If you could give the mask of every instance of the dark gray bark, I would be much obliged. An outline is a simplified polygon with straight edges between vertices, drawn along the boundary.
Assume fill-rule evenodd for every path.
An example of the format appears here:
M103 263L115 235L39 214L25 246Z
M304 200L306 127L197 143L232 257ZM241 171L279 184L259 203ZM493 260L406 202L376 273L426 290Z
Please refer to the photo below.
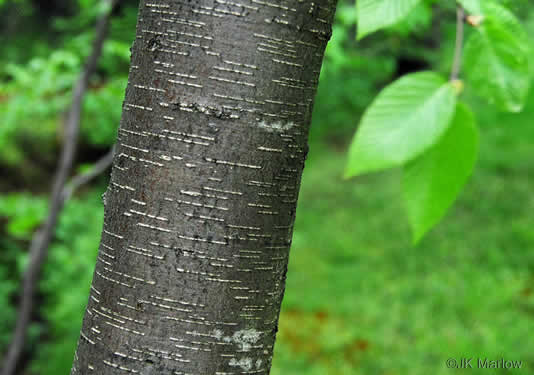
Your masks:
M300 179L307 152L307 135L324 49L330 36L336 0L303 1L249 0L242 2L223 0L142 0L129 80L113 165L111 183L105 195L105 222L93 283L72 374L165 374L190 375L269 374L280 308L283 295Z

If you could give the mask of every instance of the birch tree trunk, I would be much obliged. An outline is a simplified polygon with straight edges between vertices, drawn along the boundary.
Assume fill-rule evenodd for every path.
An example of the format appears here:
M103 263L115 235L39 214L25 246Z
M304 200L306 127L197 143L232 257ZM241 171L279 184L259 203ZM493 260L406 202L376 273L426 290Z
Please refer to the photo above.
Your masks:
M72 374L161 374L196 375L269 374L280 308L283 295L300 179L306 157L308 129L325 46L330 36L336 0L141 0L136 38L132 51L132 61L110 184L104 198L105 220L97 263Z

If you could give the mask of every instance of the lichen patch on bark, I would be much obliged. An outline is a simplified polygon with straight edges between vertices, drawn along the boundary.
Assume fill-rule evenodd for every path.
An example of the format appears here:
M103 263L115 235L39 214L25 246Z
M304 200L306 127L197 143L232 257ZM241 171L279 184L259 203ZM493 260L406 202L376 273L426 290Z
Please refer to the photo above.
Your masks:
M281 121L268 122L263 120L258 123L259 127L266 130L270 132L280 132L280 133L288 131L292 129L296 125L294 122L290 121L287 122Z

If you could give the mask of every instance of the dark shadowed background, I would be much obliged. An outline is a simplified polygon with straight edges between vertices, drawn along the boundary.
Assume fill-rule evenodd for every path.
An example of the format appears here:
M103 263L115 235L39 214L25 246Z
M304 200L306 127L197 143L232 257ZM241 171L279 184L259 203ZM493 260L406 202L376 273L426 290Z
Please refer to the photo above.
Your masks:
M472 97L468 87L463 95L476 109L481 130L481 155L473 177L446 219L417 246L413 248L401 201L399 170L345 181L342 177L347 149L365 107L383 87L403 73L431 69L447 74L452 60L455 31L455 2L426 0L405 22L357 42L355 3L340 0L332 39L327 50L315 106L308 159L303 179L284 303L272 375L398 375L455 374L445 363L448 358L475 357L523 361L523 368L499 373L534 374L534 160L534 91L522 114L502 114ZM26 265L30 238L44 219L54 171L64 137L63 122L75 82L91 49L95 20L101 11L98 0L0 0L0 357L4 355L13 330L20 293L20 279ZM87 299L103 220L102 196L108 181L108 171L76 191L62 213L39 284L30 332L19 374L61 375L69 372ZM137 0L127 0L114 15L110 34L84 103L78 154L73 175L87 170L111 149L116 134L129 67L130 46L135 34ZM500 0L520 15L534 41L534 3L528 0ZM487 373L492 370L471 369L470 374Z

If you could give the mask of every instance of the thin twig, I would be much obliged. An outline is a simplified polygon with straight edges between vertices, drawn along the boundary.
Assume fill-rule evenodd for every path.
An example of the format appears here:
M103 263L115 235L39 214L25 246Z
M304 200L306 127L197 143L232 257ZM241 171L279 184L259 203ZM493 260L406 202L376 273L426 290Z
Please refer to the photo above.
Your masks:
M455 45L455 50L453 63L450 78L451 81L455 81L458 80L461 68L462 62L462 58L464 35L464 27L465 13L464 8L460 5L458 5L457 10L456 40Z
M96 35L91 53L81 74L76 84L73 95L73 100L66 121L66 135L54 180L51 196L51 201L48 216L44 224L34 235L31 242L29 254L29 262L23 278L23 284L15 331L3 364L1 375L14 375L20 357L24 347L27 331L31 318L34 296L42 266L46 258L48 250L60 212L64 204L64 188L73 164L76 150L83 99L88 87L89 80L95 71L102 51L103 45L108 33L111 15L111 10L98 19L96 30ZM119 0L104 0L110 2L112 11L117 5Z
M86 184L109 168L112 164L114 153L114 146L111 150L94 164L89 172L78 175L73 178L67 186L65 186L62 192L62 198L64 202L68 201L74 192L80 187Z

